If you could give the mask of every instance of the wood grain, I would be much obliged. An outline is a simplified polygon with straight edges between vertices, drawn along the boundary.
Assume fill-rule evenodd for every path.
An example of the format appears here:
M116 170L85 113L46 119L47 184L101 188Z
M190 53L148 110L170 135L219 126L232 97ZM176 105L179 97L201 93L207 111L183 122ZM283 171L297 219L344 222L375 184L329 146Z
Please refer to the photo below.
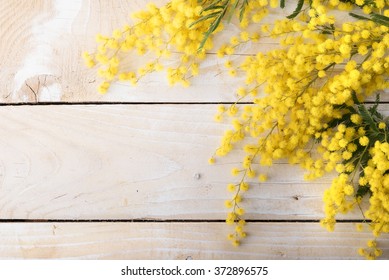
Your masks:
M0 99L10 100L13 93L13 81L16 73L22 66L26 53L30 51L31 46L29 42L33 36L33 24L39 24L47 19L45 15L50 12L51 9L49 1L40 0L24 1L16 1L0 0L0 39L0 91L2 98Z
M213 105L112 105L108 106L15 106L1 107L0 142L0 217L4 219L194 219L225 219L224 200L230 198L225 185L241 180L230 175L230 169L240 164L243 154L236 151L213 166L207 165L207 160L216 149L222 132L229 125L214 123L212 119L215 109ZM269 168L257 167L269 175L269 182L262 184L252 180L253 191L248 192L245 204L250 219L318 219L322 217L322 193L330 184L332 178L330 174L315 182L304 182L301 168L280 162ZM362 219L361 213L357 211L343 218Z
M189 258L194 260L213 259L227 260L232 259L274 259L278 260L289 259L360 259L356 251L360 247L364 247L371 234L362 232L355 233L355 224L338 224L336 232L328 233L316 223L251 223L246 227L250 234L240 248L235 248L224 238L229 230L228 226L222 223L54 223L0 224L0 243L5 245L0 246L0 259L147 259L169 259L184 260ZM378 244L383 251L382 259L389 259L389 239L378 240Z

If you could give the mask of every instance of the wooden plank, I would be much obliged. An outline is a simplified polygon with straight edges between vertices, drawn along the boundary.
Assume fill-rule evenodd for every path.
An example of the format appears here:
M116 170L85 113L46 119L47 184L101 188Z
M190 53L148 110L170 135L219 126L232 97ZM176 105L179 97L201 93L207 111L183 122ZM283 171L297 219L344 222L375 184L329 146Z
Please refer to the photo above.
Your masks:
M219 59L211 54L206 61L201 64L201 76L192 80L193 87L184 89L180 86L168 87L164 73L158 73L147 76L136 88L121 82L115 83L108 94L103 96L97 93L96 88L99 83L95 69L86 69L81 58L82 51L95 49L94 37L96 33L110 34L113 29L120 27L129 21L129 14L146 6L148 0L98 1L84 1L80 0L64 1L35 0L33 1L1 0L0 23L0 64L0 103L39 102L112 102L234 102L238 99L233 92L243 83L243 78L231 79L223 66L225 59ZM265 51L275 48L274 39L263 38L259 43L250 43L238 48L238 54L254 54L260 50ZM236 23L226 24L226 29L215 41L215 49L233 35L240 33ZM267 21L271 22L278 18L282 18L293 10L293 5L288 5L288 11L273 10ZM148 61L147 57L136 57L132 56L127 59L134 69ZM179 60L179 55L173 55L169 62L173 64ZM231 56L232 61L242 60L240 55ZM153 1L162 6L167 0Z
M338 224L336 232L328 233L316 223L252 223L247 226L249 235L240 247L235 248L224 238L230 228L222 223L32 223L11 223L0 225L0 259L153 259L248 259L362 259L357 253L358 247L365 247L366 241L371 238L371 234L367 232L354 232L355 224ZM379 239L378 244L383 251L382 259L389 259L389 239L387 235Z
M207 160L217 148L222 132L230 125L213 123L214 105L112 105L108 106L12 106L0 107L0 185L0 218L5 219L224 219L226 211L223 206L224 200L230 198L225 185L241 180L230 175L230 169L239 165L242 154L236 151L213 166L208 165ZM302 169L280 162L269 168L262 168L269 176L269 182L262 184L254 181L252 190L247 193L245 205L249 219L319 219L323 217L322 192L330 185L332 174L314 182L304 182ZM361 219L361 213L356 212L343 218Z
M114 29L122 26L129 21L129 14L144 7L148 1L142 0L109 1L105 0L96 2L78 0L66 1L15 1L1 0L0 18L2 18L0 28L0 36L2 40L0 47L0 101L4 103L35 102L50 102L67 101L71 102L98 101L155 102L179 101L183 102L204 101L220 101L221 97L234 102L235 98L229 93L231 86L227 74L219 77L221 63L216 60L214 54L204 65L201 70L206 73L202 78L192 81L199 86L187 91L192 94L184 93L181 86L172 88L167 85L164 74L152 75L144 80L141 86L136 88L118 83L106 96L99 95L96 90L98 83L95 70L86 69L81 58L82 51L95 49L94 37L97 33L110 34ZM136 58L130 61L137 67L143 64L147 58ZM171 59L170 64L179 59L177 55ZM168 1L160 0L157 5Z

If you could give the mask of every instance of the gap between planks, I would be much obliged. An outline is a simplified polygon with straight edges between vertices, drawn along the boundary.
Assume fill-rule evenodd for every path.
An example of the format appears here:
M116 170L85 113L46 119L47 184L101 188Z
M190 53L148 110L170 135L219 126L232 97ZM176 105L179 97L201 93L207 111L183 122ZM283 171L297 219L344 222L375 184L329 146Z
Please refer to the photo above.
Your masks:
M254 104L251 102L241 102L237 103L233 102L35 102L30 102L26 103L0 103L0 107L17 106L75 106L79 106L86 105L84 106L93 105L100 106L123 105L144 105L148 106L159 105L217 105L221 104L226 105L231 105L236 104L243 105Z
M29 224L38 223L223 223L226 221L219 219L212 220L200 219L136 219L100 219L78 220L56 219L52 219L48 220L44 219L0 219L0 224L5 223L31 223ZM313 223L317 224L321 221L317 219L298 220L288 219L279 220L274 219L246 219L245 221L248 223L275 223L273 224L281 223ZM346 219L344 220L337 220L337 223L357 223L370 222L365 220L359 219Z
M231 105L235 104L240 105L253 105L255 104L252 102L202 102L151 102L108 102L105 101L101 102L97 102L93 101L91 102L32 102L22 103L24 102L18 103L0 103L0 107L25 106L84 106L82 105L88 106L90 105L95 106L100 106L123 105L129 105L127 106L138 105L152 106L159 105ZM366 101L361 104L371 105L377 102L371 101ZM378 105L388 105L389 101L380 101Z

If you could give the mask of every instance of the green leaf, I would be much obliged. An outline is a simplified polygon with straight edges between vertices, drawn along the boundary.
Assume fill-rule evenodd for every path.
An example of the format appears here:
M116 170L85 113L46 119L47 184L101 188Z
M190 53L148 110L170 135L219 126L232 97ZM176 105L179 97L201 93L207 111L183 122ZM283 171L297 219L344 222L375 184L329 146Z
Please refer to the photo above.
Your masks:
M280 6L283 10L285 7L285 0L281 0L280 2Z
M353 106L349 106L345 104L340 104L342 105L333 105L333 108L336 109L341 110L345 110L349 113L353 114L358 113ZM347 119L344 121L348 121Z
M352 98L355 105L359 105L360 103L360 102L357 97L356 94L356 92L354 91L352 91Z
M328 123L327 124L329 128L334 128L341 124L342 123L343 123L350 118L351 114L350 113L346 113L348 114L343 115L341 119L334 119L332 120Z
M384 21L389 22L389 17L387 17L387 16L375 13L373 13L370 15L374 18L376 18Z
M209 14L206 16L204 16L198 19L192 23L191 23L189 27L191 28L192 27L197 24L201 22L217 16L218 14L219 16L219 12L216 12Z
M225 7L220 5L216 5L214 6L210 6L206 8L203 9L202 12L213 10L223 10L224 8Z
M223 1L221 0L216 0L212 2L207 6L203 7L202 12L209 10L216 6L224 6L224 3L220 3ZM207 3L208 2L210 1L204 1L203 4Z
M247 4L248 6L248 1L250 0L244 0L244 1L241 6L239 16L239 20L242 21L243 19L244 13L246 9Z
M239 3L240 3L240 0L235 0L235 1L229 14L228 19L227 21L230 22L234 13L234 12L237 8Z
M381 117L381 115L377 110L379 105L380 99L380 94L378 93L376 93L376 98L374 106L371 107L367 110L373 115L378 115L376 116Z
M291 15L287 16L288 19L292 19L296 17L301 11L303 7L304 3L304 0L299 0L299 1L295 10Z
M202 17L198 19L189 26L192 27L199 23L204 21L213 19L213 21L209 24L209 28L208 29L204 34L203 40L202 40L198 49L199 52L204 46L206 42L211 35L216 29L219 26L222 19L225 16L230 4L231 0L213 0L209 5L203 8L202 13L206 11L211 11L211 13ZM241 0L236 0L235 5L236 3L237 6L240 1ZM202 3L204 4L210 2L205 0Z
M224 16L226 12L226 8L222 13L218 15L214 21L213 21L208 30L204 35L204 37L200 44L199 49L198 48L199 52L204 46L209 37L216 29L219 25L221 20Z
M359 187L356 194L357 197L363 197L368 194L370 195L371 193L371 191L369 187L367 186L359 186Z
M363 16L350 12L349 15L355 18L362 20L370 20L370 18Z
M371 16L372 21L377 22L375 23L379 24L389 27L389 17L386 17L386 16L374 13L372 13Z
M370 113L363 104L359 105L358 104L358 109L361 116L363 120L374 132L378 133L379 131L378 127L376 122Z
M368 17L367 17L353 13L349 13L349 15L355 18L362 20L366 20L375 22L375 23L389 27L389 17L386 17L386 16L374 13L370 14L370 18Z

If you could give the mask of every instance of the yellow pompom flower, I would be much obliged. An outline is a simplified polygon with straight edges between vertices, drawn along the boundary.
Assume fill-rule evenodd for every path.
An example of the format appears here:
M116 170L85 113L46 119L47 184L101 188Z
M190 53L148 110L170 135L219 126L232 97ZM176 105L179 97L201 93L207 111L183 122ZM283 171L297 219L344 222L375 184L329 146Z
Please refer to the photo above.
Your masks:
M359 138L359 142L361 146L367 146L369 142L369 138L367 136L363 136Z
M235 248L236 247L240 246L240 241L236 239L232 240L232 244Z
M354 115L351 115L351 120L353 123L358 125L361 124L362 119L360 115L356 114L352 114Z
M243 208L239 208L236 210L236 214L240 216L244 215L245 211Z
M231 171L231 174L234 176L238 176L239 175L241 171L237 168L233 168Z
M268 178L266 174L260 174L258 178L259 181L261 182L265 182L269 179Z
M240 190L244 192L245 191L249 190L249 184L246 182L242 182L240 185Z
M367 245L368 247L373 248L371 247L376 247L377 245L376 241L374 240L368 240Z
M226 200L224 203L225 207L228 208L232 208L233 206L233 204L231 200Z
M228 184L227 186L227 190L230 192L235 192L236 190L236 185L232 184Z
M379 129L385 129L386 127L386 123L384 122L380 122L378 125Z
M362 232L363 230L363 224L359 223L357 224L356 225L356 229L358 232Z

